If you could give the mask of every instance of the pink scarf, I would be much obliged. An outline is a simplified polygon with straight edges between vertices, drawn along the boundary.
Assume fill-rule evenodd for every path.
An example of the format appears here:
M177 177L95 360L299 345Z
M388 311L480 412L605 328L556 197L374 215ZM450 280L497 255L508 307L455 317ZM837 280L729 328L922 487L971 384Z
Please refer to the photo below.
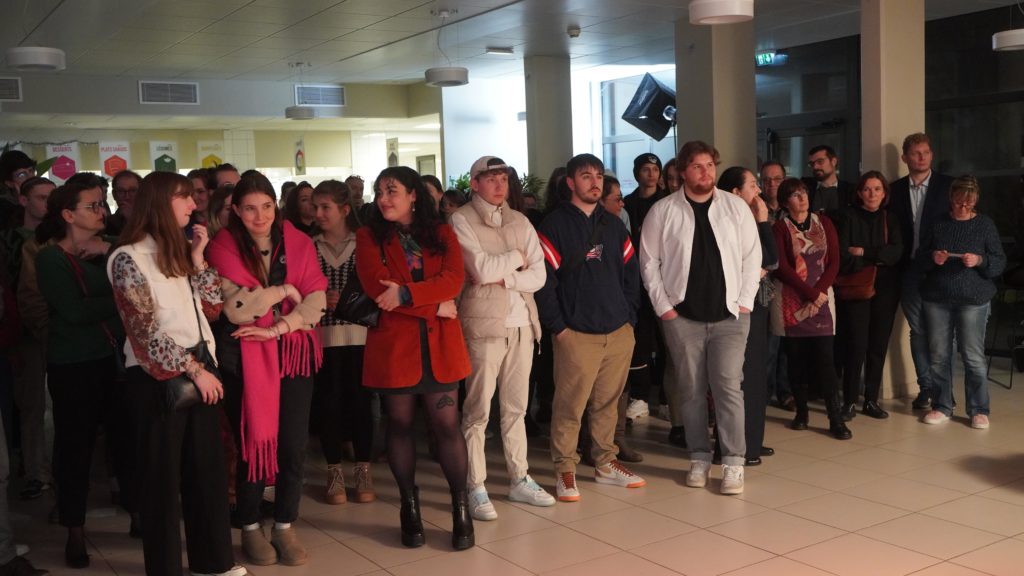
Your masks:
M241 456L249 464L248 481L274 477L277 473L277 445L281 379L285 377L314 375L322 363L322 349L316 330L302 329L281 336L280 357L283 362L279 362L278 343L273 340L261 342L241 340L241 347L243 385L241 419ZM286 221L283 230L284 253L287 259L286 283L295 286L304 298L313 292L327 290L327 280L321 271L312 241ZM262 286L258 279L244 267L238 246L227 229L222 229L212 240L207 249L207 260L221 275L244 288L257 288ZM273 312L269 311L252 324L261 327L269 327L274 323ZM286 298L281 304L282 315L288 314L295 306Z

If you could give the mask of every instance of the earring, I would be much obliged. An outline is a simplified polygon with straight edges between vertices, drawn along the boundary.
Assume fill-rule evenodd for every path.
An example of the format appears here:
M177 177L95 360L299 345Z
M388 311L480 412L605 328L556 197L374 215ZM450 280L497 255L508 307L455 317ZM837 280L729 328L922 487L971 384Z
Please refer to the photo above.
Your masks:
M415 205L413 205L412 208L412 212L415 213L416 209Z

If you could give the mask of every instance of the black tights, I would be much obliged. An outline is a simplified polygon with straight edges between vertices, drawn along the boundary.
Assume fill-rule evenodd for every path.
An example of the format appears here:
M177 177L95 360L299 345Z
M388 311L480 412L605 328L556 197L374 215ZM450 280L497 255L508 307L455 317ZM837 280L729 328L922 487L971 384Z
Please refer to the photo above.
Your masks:
M468 456L464 437L460 429L456 398L457 391L422 394L395 394L382 396L385 402L389 419L387 427L387 447L390 468L400 489L404 491L411 490L415 485L416 453L414 423L417 401L421 399L427 416L428 425L435 435L437 442L437 456L451 490L456 491L465 490L467 480Z

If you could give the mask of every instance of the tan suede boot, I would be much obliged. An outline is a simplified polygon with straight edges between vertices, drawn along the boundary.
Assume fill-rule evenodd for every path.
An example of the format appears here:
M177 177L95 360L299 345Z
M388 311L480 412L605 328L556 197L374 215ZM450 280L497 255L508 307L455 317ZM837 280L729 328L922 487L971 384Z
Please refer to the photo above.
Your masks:
M271 543L276 548L279 555L279 562L284 565L289 566L297 566L306 564L308 560L307 552L298 540L297 533L292 526L282 529L273 528L272 532Z
M355 498L356 502L363 503L373 502L376 497L371 474L369 462L359 462L354 466L355 486Z
M241 535L241 544L242 550L246 558L249 563L261 566L271 565L277 563L278 559L278 554L276 550L266 538L262 527L255 530L242 530Z
M343 504L347 502L346 488L341 464L330 464L327 468L327 485L325 499L328 504L335 505Z

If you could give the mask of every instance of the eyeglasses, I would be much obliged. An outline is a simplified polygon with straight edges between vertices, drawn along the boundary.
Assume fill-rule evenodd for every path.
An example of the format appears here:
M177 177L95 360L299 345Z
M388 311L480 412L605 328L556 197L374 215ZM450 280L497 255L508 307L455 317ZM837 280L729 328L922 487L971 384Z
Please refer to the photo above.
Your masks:
M830 160L826 157L827 158L819 158L807 161L807 167L814 168L815 166L824 165Z
M133 195L137 193L139 189L138 187L133 187L131 188L115 188L114 193L124 196L125 195Z
M776 183L780 183L786 178L782 177L766 177L762 179L766 182Z
M14 181L21 181L29 178L35 176L36 173L34 168L28 168L30 169L19 170L13 173L13 177Z
M91 203L82 204L78 206L94 213L100 213L101 211L105 211L109 209L108 204L104 201L91 202Z
M972 209L976 206L977 202L972 200L973 201L952 202L952 206L954 207L968 209Z

